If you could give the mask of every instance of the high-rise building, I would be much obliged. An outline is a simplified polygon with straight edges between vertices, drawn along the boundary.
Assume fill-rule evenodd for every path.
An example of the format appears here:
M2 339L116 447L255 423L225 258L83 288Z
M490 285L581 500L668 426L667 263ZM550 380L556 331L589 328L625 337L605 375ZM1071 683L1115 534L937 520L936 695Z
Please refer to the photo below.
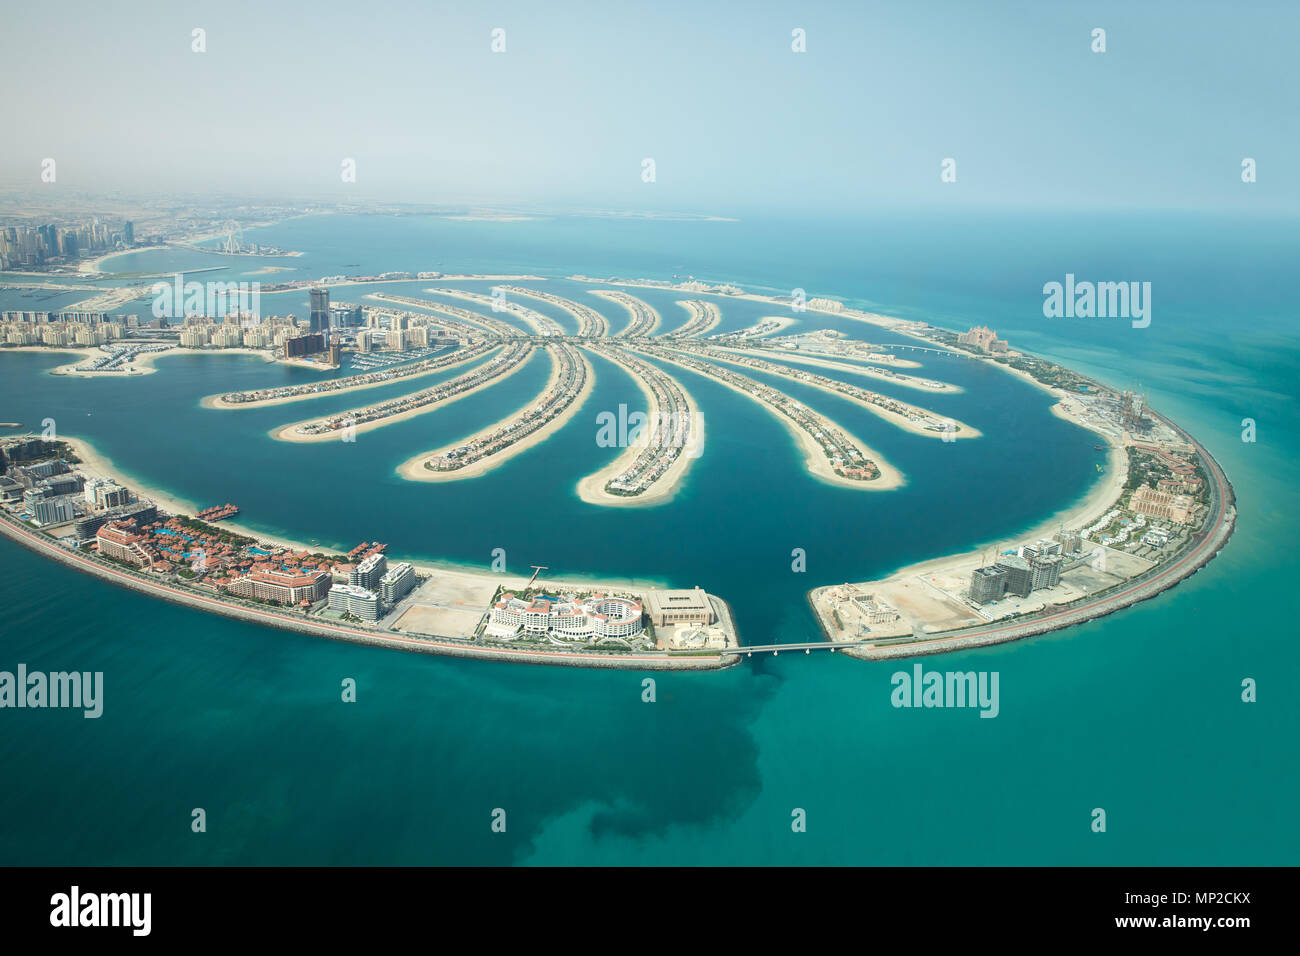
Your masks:
M387 571L380 580L380 593L385 604L395 605L412 590L416 582L413 565L403 561Z
M126 245L132 245L134 241L133 225L133 221L125 221L123 225L122 234L123 240Z
M1059 584L1063 559L1059 554L1039 554L1029 559L1031 575L1031 590L1054 587Z
M358 586L373 591L379 589L380 582L387 570L387 562L384 553L375 553L370 555L349 572L349 585Z
M1005 592L1011 594L1022 597L1027 597L1032 589L1032 571L1027 561L1016 555L1002 555L995 563L995 567L1006 572L1006 581Z
M317 353L325 349L324 336L320 333L311 333L287 338L284 344L284 358L290 358L299 357Z
M1001 599L1006 591L1007 571L997 566L986 566L973 570L970 585L970 596L972 601L979 604L985 604Z
M1054 534L1054 539L1061 544L1063 553L1072 554L1076 553L1082 549L1082 537L1078 531L1062 531Z
M329 609L345 612L366 621L377 621L380 615L379 598L374 592L363 587L351 585L334 585L328 592Z
M72 521L76 517L71 497L67 496L44 498L36 501L33 510L34 516L37 524L44 526Z
M1006 341L997 338L996 332L986 327L972 327L968 332L959 334L957 338L959 344L971 345L987 353L1004 353L1008 351L1008 345Z
M1021 546L1020 555L1027 560L1037 557L1051 555L1061 555L1063 548L1061 542L1056 540L1040 539L1033 544Z
M310 311L308 332L328 334L330 326L330 316L329 293L328 289L322 288L310 289Z

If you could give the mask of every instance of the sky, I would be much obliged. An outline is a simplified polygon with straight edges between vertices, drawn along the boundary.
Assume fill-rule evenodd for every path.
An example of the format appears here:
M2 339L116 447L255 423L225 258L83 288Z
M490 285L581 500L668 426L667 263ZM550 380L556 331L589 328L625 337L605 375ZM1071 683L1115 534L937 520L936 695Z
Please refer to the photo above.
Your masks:
M1300 211L1300 138L1295 37L1300 35L1300 3L889 2L753 3L707 0L683 3L479 2L140 2L121 4L67 0L57 4L8 5L0 45L11 92L0 112L0 185L39 188L42 159L56 159L59 185L91 191L241 193L260 198L493 204L733 215L756 211L847 212L960 204L1023 208L1135 208ZM1241 182L1242 160L1257 163L1257 183ZM956 182L941 181L943 160L955 159ZM1093 29L1105 29L1105 53L1093 52ZM795 29L804 30L806 52L792 51ZM355 160L355 183L341 177L346 159ZM195 28L205 31L205 52L193 51ZM491 50L497 28L504 30L505 52ZM644 160L654 160L654 182L644 181Z

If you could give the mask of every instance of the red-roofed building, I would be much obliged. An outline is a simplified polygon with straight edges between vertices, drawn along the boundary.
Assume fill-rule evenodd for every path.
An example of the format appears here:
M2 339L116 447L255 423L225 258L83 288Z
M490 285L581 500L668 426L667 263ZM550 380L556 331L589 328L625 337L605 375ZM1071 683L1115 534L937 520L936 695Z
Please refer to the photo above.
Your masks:
M256 570L234 581L229 588L231 593L243 597L250 597L286 605L300 604L305 601L309 604L327 597L332 581L329 572L310 572L273 570Z

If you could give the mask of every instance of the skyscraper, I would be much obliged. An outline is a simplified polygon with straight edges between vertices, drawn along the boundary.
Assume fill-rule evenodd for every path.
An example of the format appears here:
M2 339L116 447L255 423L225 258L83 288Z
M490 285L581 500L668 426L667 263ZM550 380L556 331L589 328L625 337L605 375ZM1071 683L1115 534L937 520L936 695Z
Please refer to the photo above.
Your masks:
M330 327L330 317L329 290L322 288L310 289L310 303L309 332L320 332L328 335Z

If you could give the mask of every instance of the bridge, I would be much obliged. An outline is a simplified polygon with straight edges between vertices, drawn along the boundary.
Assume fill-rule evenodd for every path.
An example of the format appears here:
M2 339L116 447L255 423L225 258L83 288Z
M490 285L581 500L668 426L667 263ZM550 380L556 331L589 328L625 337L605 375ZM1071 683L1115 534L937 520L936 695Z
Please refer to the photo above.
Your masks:
M954 349L928 347L926 346L893 344L881 344L872 346L880 349L894 351L932 352L940 355L949 356L960 356L968 354Z
M864 641L822 641L803 643L791 643L729 647L722 649L720 653L726 655L742 655L751 656L756 653L770 653L775 656L784 651L795 651L802 650L807 654L814 650L828 650L833 653L838 648L862 646Z

